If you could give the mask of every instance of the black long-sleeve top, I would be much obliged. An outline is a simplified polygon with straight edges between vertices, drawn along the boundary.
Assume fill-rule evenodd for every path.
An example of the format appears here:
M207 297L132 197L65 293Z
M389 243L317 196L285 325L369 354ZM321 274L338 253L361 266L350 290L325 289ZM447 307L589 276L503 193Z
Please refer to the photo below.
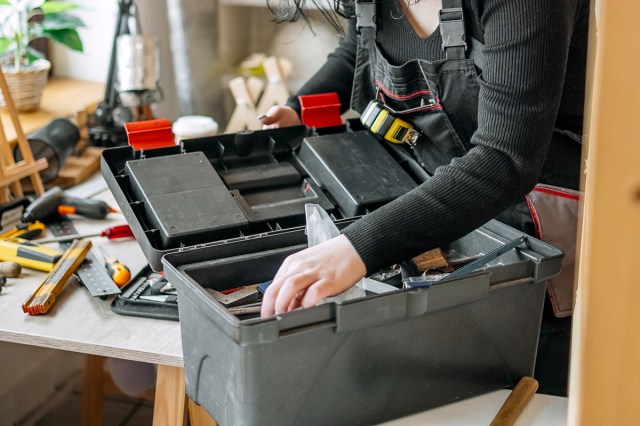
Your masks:
M479 24L484 40L485 65L479 81L478 127L471 139L472 148L467 154L436 170L434 176L409 193L365 216L343 230L371 273L385 266L414 256L429 249L446 244L472 231L527 194L540 178L554 127L578 131L582 128L588 24L589 0L465 0L465 18ZM418 37L396 2L401 0L383 0L379 10L380 16L377 43L389 62L397 65L417 57L431 61L444 59L438 30L425 38ZM356 50L355 22L350 22L346 36L321 69L296 95L337 91L344 107L349 106ZM578 171L579 156L571 159L557 159L556 164L568 160ZM287 103L299 111L296 96Z

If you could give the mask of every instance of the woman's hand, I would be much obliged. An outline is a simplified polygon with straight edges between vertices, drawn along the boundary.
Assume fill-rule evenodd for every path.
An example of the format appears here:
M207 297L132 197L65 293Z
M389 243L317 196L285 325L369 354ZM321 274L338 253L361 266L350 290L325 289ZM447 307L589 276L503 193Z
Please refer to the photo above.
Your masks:
M263 124L263 128L267 129L293 126L303 124L296 111L292 108L287 106L272 106L266 113L258 117L258 120Z
M322 299L339 294L356 284L366 273L366 268L362 260L346 236L341 235L325 242L298 252L286 258L266 292L263 299L261 313L261 318L267 318L290 311L299 307L313 307Z

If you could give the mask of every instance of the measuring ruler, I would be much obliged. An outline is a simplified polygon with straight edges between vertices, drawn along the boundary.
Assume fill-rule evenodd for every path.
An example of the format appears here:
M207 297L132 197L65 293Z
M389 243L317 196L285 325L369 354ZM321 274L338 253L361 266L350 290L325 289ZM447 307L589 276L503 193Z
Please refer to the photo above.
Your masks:
M67 249L55 266L47 276L43 282L22 306L23 312L33 315L45 314L53 304L57 296L62 290L70 277L77 269L84 260L91 249L91 242L83 240L75 240Z
M76 274L83 285L88 289L92 296L97 297L121 293L121 289L117 286L109 275L104 266L90 251L86 257L86 259L77 270ZM54 236L62 236L78 234L72 222L65 216L61 216L58 220L48 223L48 226ZM71 242L60 242L60 247L65 249L73 243Z

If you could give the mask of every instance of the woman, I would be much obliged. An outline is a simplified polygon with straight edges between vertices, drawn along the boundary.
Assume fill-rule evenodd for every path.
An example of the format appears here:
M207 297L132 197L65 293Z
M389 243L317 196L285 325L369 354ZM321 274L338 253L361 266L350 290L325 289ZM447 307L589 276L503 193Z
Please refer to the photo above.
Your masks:
M537 211L530 193L538 182L552 186L535 194L555 192L576 198L579 180L589 0L417 0L383 0L377 3L355 0L339 0L337 9L351 18L345 38L318 73L300 90L299 95L337 91L342 103L361 113L373 99L412 124L422 133L414 146L395 147L399 154L425 169L424 182L412 191L348 226L339 237L287 257L264 297L261 316L268 317L300 307L312 307L320 300L348 289L367 274L456 240L494 217L533 235L540 224L530 214ZM564 335L563 357L568 353L569 318L554 320L550 306L563 316L570 312L571 297L557 297L561 292L555 291L544 314L555 334L557 327ZM273 107L260 119L266 127L276 127L299 124L299 105L293 97L285 107ZM298 8L285 19L294 19L303 12ZM565 362L560 367L564 375Z

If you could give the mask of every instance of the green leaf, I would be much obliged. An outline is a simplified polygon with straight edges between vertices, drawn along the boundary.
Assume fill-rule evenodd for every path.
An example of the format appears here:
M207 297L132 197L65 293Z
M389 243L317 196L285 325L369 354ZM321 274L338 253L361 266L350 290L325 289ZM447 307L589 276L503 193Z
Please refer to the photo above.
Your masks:
M78 33L76 30L72 29L46 30L46 28L43 32L52 39L66 46L71 49L76 51L83 52L83 45Z
M47 1L41 5L42 13L46 15L50 14L54 14L74 9L81 9L80 5L72 3L65 2L51 1Z
M13 40L9 38L4 37L0 37L0 54L4 53L4 52L8 51L13 43Z
M0 0L0 5L10 5L9 1L7 0Z
M75 29L85 26L83 21L78 17L66 14L61 13L45 16L41 24L44 30Z
M30 47L27 50L27 58L29 65L38 59L46 59L46 56L41 52L37 50Z

